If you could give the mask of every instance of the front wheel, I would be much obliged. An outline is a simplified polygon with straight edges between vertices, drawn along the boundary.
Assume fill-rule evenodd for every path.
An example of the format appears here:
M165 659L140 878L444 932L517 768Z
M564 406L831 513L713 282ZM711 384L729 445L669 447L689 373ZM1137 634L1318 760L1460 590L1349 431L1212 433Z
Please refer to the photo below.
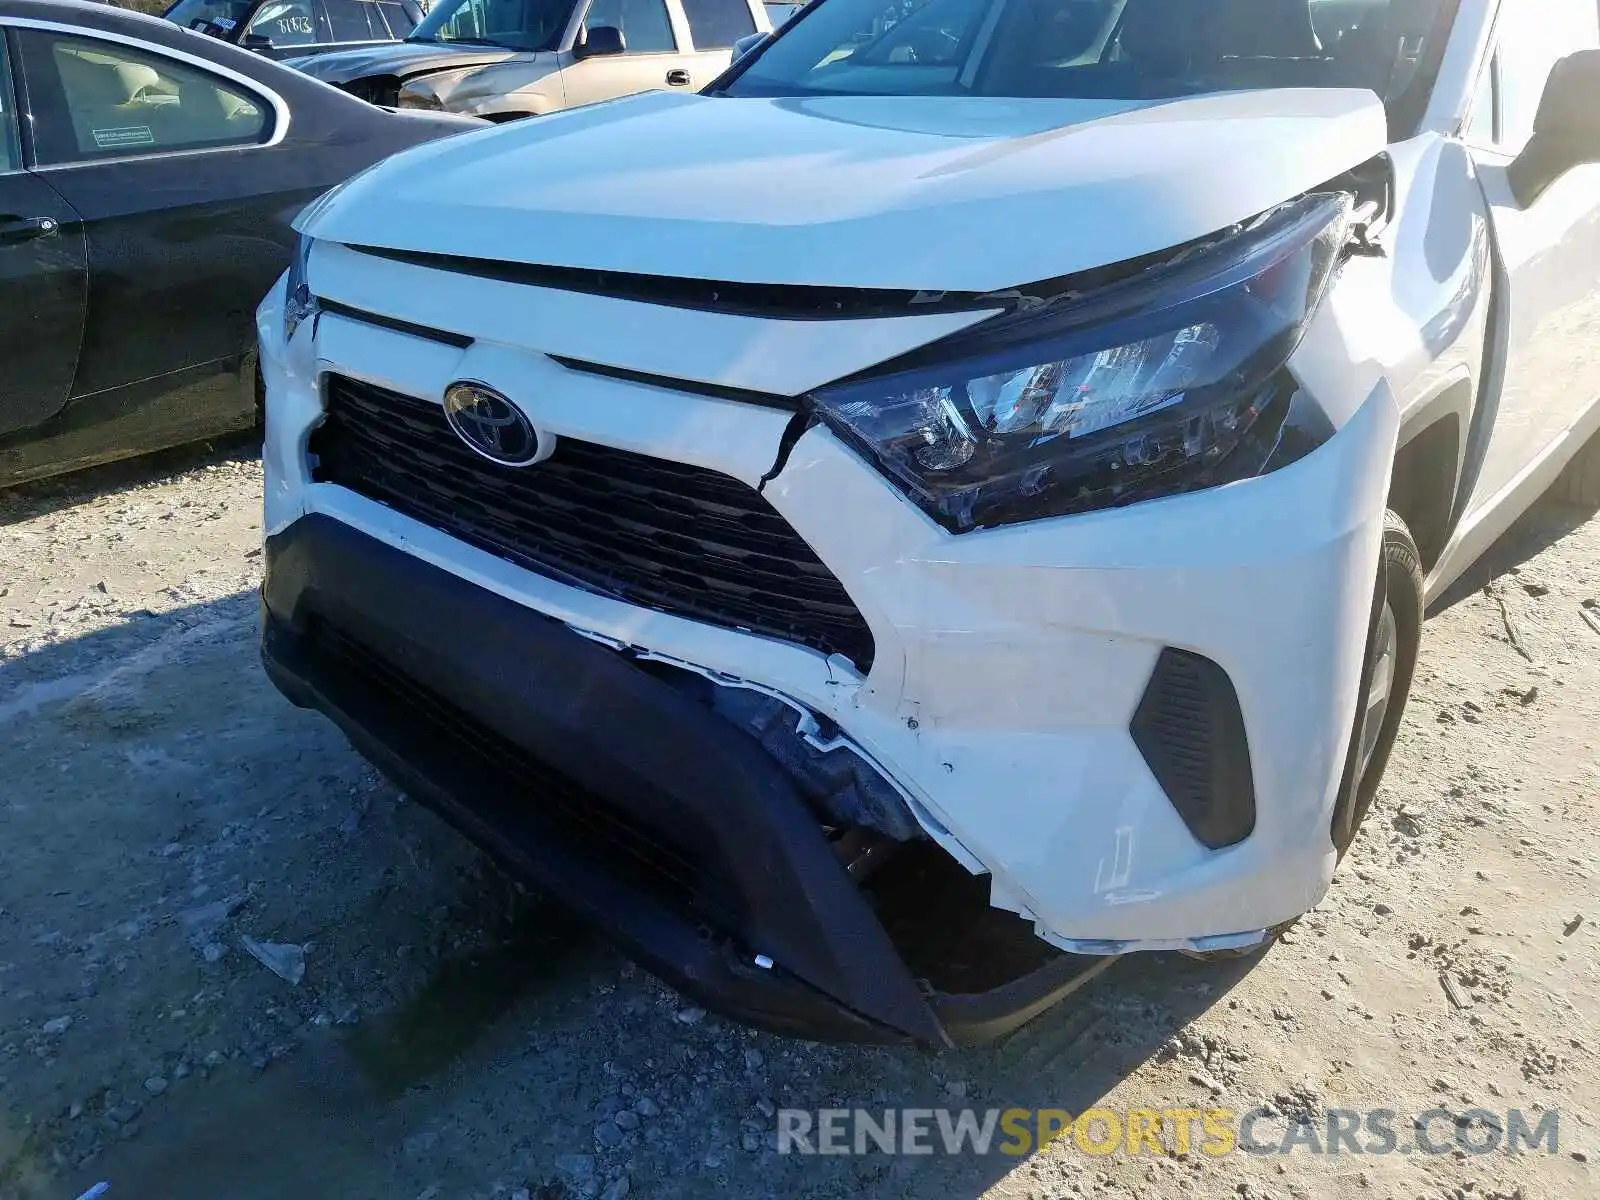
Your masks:
M1375 796L1396 739L1415 669L1420 643L1424 606L1424 583L1419 554L1407 526L1395 512L1385 512L1382 547L1346 774L1329 832L1341 859L1348 851Z
M1418 551L1406 525L1396 513L1385 511L1381 552L1367 634L1358 700L1339 799L1332 819L1331 838L1341 860L1347 852L1374 798L1396 738L1417 661L1424 608L1424 583ZM1261 954L1294 920L1273 927L1259 944L1239 950L1184 953L1203 960L1229 960Z

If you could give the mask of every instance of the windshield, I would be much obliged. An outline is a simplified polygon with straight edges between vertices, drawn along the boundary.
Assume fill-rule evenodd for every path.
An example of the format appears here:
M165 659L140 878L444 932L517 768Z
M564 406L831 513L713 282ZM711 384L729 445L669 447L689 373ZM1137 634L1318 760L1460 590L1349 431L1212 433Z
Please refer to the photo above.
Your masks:
M1414 88L1437 62L1457 0L892 0L821 0L745 61L720 93L734 96L873 95L952 95L1140 100L1240 89L1290 87L1366 87L1391 102Z
M440 0L406 41L493 45L524 51L555 50L567 26L574 6L574 0Z
M248 15L254 0L180 0L164 13L165 19L189 28L200 28L209 23L219 24L222 28L231 30Z

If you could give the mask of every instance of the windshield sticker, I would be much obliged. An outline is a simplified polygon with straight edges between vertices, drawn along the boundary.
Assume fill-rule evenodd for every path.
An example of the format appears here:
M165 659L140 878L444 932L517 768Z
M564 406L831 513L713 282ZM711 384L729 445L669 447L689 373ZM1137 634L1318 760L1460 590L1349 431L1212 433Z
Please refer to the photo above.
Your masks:
M129 126L106 129L92 129L91 133L97 149L105 149L152 145L156 141L149 126Z

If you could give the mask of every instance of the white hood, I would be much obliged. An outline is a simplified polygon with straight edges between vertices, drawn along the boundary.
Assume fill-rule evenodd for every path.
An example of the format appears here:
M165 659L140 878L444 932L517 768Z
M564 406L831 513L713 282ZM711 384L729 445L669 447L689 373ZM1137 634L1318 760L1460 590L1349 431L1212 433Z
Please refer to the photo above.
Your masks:
M307 232L333 241L529 263L741 282L964 291L1003 289L1159 251L1216 231L1330 179L1384 149L1385 113L1375 94L1359 90L1305 89L1225 93L1163 102L850 96L800 99L749 99L649 93L420 146L359 177L315 213Z

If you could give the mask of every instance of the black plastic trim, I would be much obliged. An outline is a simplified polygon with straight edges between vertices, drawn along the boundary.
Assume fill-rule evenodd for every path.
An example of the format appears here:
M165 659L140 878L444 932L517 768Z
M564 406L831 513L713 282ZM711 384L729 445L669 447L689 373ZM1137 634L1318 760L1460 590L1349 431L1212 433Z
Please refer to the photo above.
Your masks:
M462 349L472 346L475 339L467 335L429 327L361 309L338 302L319 298L317 302L320 313L326 313L367 324Z
M1256 808L1246 729L1236 692L1224 668L1210 659L1187 650L1164 647L1131 722L1130 734L1161 787L1194 836L1211 850L1240 843L1254 831Z
M1032 973L989 992L976 995L935 995L934 1007L951 1040L958 1045L982 1044L1006 1036L1097 978L1117 960L1118 955L1086 956L1063 954Z
M996 308L994 298L972 293L843 287L803 284L776 284L713 280L514 262L351 243L350 250L424 268L510 283L657 305L726 314L799 321L882 318Z
M838 861L804 799L754 739L609 647L322 515L306 517L267 542L263 654L270 676L287 695L332 717L366 756L458 826L617 935L635 954L689 991L754 1021L799 1031L782 1013L826 1009L815 1018L835 1037L842 1026L880 1029L875 1040L913 1039L931 1045L947 1044L944 1031L863 896ZM375 685L318 649L317 625L330 625L456 714L455 721L484 726L578 788L629 814L636 825L689 841L738 896L738 928L718 928L708 912L681 910L631 884L603 859L553 842L519 814L504 777L451 751L382 680ZM747 962L765 953L782 969L734 976L725 959L734 951Z
M678 392L693 394L788 411L800 411L803 402L801 398L709 383L673 376L667 376L552 354L548 358L572 371Z

